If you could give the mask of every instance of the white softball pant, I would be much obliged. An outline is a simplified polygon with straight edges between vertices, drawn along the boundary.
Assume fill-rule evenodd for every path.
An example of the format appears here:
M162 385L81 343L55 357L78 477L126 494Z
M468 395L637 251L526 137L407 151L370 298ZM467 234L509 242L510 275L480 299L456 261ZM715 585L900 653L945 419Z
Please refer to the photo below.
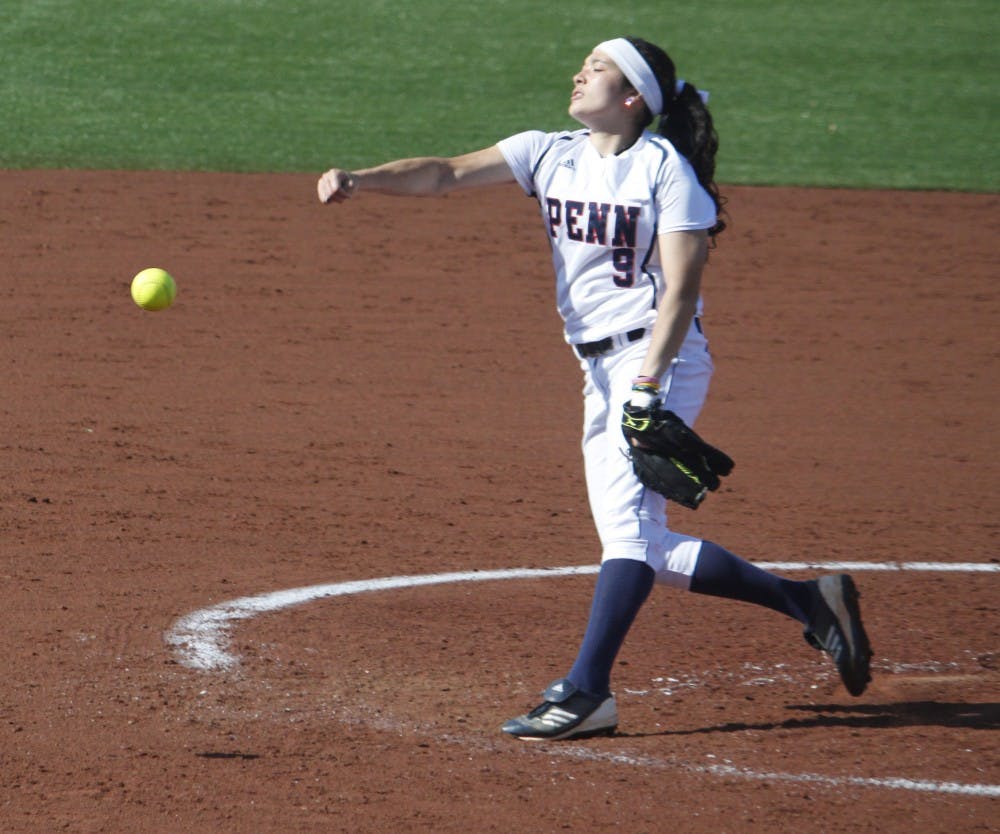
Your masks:
M602 560L625 558L646 562L656 571L656 581L687 589L700 551L701 540L671 532L667 526L666 499L641 484L633 473L621 427L622 406L630 398L632 379L637 376L649 345L649 335L642 339L599 356L579 360L584 373L584 426L582 446L590 507L602 546ZM707 343L698 321L694 321L677 358L661 379L661 398L665 406L692 427L706 399L713 366Z

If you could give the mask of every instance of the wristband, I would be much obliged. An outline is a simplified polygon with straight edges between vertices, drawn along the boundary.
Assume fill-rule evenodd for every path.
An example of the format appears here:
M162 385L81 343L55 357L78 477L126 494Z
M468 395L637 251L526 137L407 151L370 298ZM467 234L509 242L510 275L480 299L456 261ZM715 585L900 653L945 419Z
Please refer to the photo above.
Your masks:
M631 396L629 401L631 405L638 408L649 409L659 402L659 388L649 387L633 386Z
M640 392L647 393L653 396L658 396L660 391L660 387L658 383L640 382L633 382L631 388L632 392Z
M637 376L632 381L630 402L632 406L640 408L650 408L657 403L660 393L660 384L657 378L649 376Z

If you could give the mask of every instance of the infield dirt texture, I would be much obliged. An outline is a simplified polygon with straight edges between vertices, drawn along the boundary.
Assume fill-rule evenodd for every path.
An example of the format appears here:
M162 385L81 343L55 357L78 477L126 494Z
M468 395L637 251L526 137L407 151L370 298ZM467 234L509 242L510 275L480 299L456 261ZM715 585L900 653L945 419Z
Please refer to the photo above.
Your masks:
M588 611L592 575L414 587L322 599L237 622L229 635L239 664L222 671L195 670L166 638L181 616L228 600L327 583L446 572L595 565L600 556L585 501L579 452L580 378L553 311L551 267L533 203L512 187L431 201L366 197L347 207L320 206L313 176L27 171L0 173L0 233L5 244L0 337L4 477L0 486L5 673L0 678L0 828L6 832L712 832L985 832L997 829L999 664L996 572L857 572L876 659L870 692L853 700L791 622L750 606L659 589L641 614L614 673L622 717L619 735L578 744L530 745L502 738L498 724L528 707L571 660ZM699 429L738 461L733 475L699 512L674 511L677 528L717 540L755 560L997 563L998 199L995 195L726 188L733 222L706 270L706 327L719 368ZM129 300L130 276L152 264L171 270L180 290L171 310L146 314Z

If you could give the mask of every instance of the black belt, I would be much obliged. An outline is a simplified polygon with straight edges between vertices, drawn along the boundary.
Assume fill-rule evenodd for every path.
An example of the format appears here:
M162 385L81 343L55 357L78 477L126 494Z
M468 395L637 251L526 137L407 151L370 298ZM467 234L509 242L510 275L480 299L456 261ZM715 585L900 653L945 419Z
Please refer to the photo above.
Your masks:
M615 338L610 336L600 340L586 343L577 344L573 346L577 354L581 358L591 358L603 355L612 349L616 343ZM645 328L640 328L629 331L623 335L629 343L637 341L643 337L646 332Z

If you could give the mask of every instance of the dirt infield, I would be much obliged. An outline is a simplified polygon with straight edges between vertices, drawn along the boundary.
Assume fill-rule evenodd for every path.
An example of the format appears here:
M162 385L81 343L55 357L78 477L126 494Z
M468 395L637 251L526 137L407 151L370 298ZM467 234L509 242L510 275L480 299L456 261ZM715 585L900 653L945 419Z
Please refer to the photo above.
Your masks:
M642 612L614 672L622 721L618 736L581 743L532 745L502 738L498 724L527 707L570 664L588 610L592 574L453 581L378 590L342 584L389 577L596 565L599 555L580 476L580 371L560 337L545 239L532 202L512 188L426 201L366 196L343 208L318 205L312 176L193 175L165 173L12 172L0 173L0 236L4 243L0 344L4 375L0 528L6 672L0 679L0 828L5 832L774 832L987 832L1000 820L998 573L960 571L857 571L875 654L875 683L861 699L848 696L793 623L750 606L659 589ZM731 223L705 275L706 323L718 371L699 428L736 458L737 471L698 513L675 510L676 528L716 540L753 560L998 563L998 196L728 188ZM233 662L227 668L193 668L189 642L169 643L180 618L227 601L325 584L340 590L230 622L217 647ZM129 278L147 265L169 268L180 286L176 306L163 313L143 313L128 299Z

